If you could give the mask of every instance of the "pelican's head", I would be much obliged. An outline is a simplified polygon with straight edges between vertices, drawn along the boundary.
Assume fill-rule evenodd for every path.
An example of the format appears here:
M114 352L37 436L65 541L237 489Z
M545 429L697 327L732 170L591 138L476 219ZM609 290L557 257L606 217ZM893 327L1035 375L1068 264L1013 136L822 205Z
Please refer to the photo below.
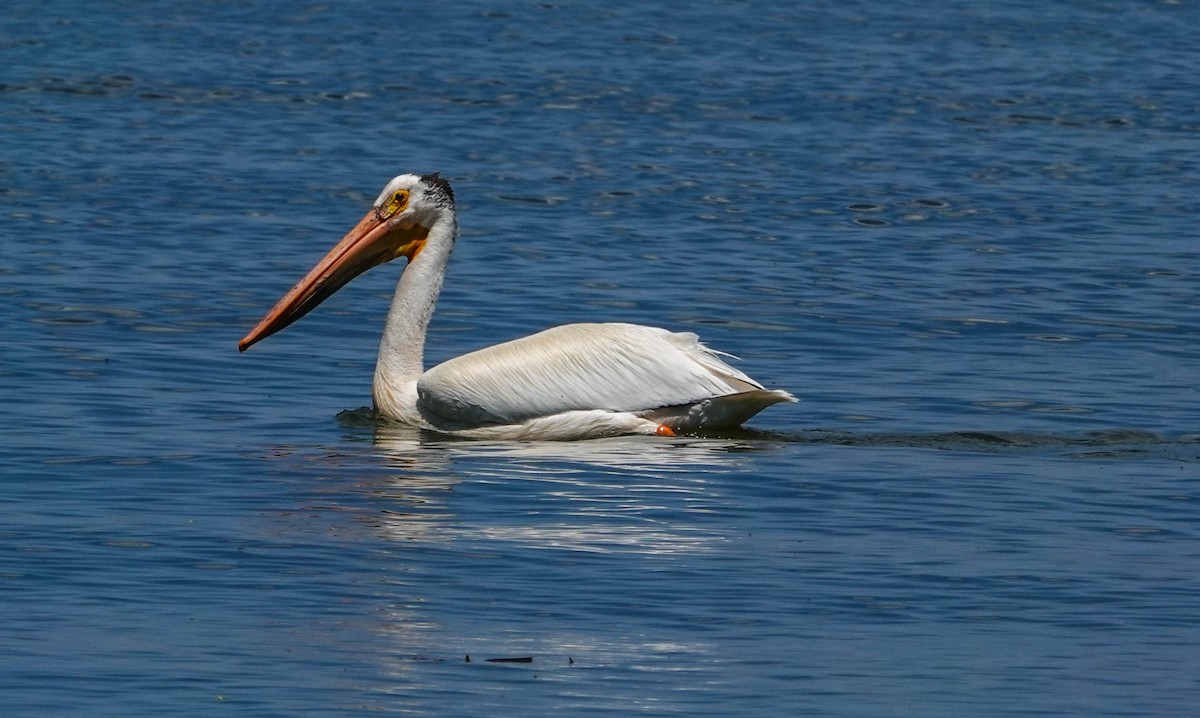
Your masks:
M433 226L448 218L453 225L454 199L450 184L436 173L424 175L405 174L395 177L386 185L368 213L306 276L297 283L239 343L239 351L243 351L256 342L286 327L306 314L354 278L372 267L402 256L412 261L422 250ZM453 240L453 227L448 235Z

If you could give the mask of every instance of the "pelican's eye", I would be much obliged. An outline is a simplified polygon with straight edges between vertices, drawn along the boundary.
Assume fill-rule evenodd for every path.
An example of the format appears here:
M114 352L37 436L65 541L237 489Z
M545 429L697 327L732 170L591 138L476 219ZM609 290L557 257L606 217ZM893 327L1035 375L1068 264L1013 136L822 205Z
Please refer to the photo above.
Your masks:
M394 216L406 208L409 200L409 191L401 189L395 192L383 206L383 214L388 217Z

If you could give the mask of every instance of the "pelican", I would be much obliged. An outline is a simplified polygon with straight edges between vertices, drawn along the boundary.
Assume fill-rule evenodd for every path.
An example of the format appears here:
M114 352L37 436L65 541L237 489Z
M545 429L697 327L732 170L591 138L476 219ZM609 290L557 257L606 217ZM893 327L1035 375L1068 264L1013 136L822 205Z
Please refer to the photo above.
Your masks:
M364 271L402 256L408 259L386 319L373 382L373 403L379 415L421 429L471 438L534 440L568 440L627 434L674 436L680 433L736 427L768 406L797 399L785 391L768 389L721 359L727 355L705 347L694 334L624 323L569 324L453 358L426 371L422 366L426 333L458 234L454 195L447 180L436 174L403 174L390 180L362 220L239 341L239 351L292 324Z

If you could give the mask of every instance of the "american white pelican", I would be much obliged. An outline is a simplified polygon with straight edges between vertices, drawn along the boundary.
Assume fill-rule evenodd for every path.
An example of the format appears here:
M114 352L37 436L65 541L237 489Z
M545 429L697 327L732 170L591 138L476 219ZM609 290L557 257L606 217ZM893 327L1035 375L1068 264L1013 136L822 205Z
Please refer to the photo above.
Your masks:
M418 428L473 438L524 439L578 439L625 434L675 435L679 432L736 427L769 405L796 399L786 391L768 389L722 360L718 353L702 345L695 334L622 323L564 325L452 359L426 371L422 368L426 332L458 233L454 196L448 181L435 174L397 176L389 182L364 218L238 343L240 351L296 321L365 270L404 255L410 262L400 278L386 321L373 382L373 402L379 414Z

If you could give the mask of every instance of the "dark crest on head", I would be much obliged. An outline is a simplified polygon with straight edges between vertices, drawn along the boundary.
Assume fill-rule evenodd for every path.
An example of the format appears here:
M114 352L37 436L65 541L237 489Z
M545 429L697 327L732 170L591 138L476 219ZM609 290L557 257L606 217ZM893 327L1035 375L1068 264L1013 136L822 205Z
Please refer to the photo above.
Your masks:
M421 181L432 188L431 194L439 204L452 207L454 206L454 196L453 191L448 181L441 177L438 172L420 176Z

